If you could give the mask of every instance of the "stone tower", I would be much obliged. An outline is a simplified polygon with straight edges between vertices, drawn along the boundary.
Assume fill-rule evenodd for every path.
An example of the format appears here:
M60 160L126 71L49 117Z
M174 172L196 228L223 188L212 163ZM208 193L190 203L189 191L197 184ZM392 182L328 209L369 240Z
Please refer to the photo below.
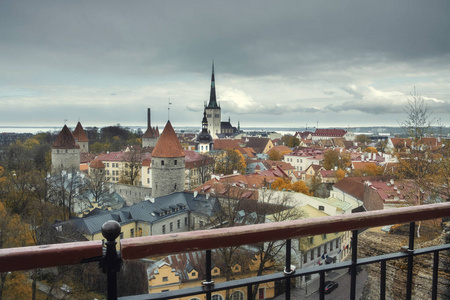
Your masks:
M142 137L142 147L155 147L159 137L159 132L158 127L151 127L151 112L150 108L148 108L148 112L147 121L148 122L146 131Z
M88 147L89 140L80 122L78 122L76 127L72 134L73 134L74 137L76 142L80 147L80 150L83 154L84 152L88 153L89 151L89 145Z
M213 140L212 136L208 133L208 122L206 116L206 111L204 111L204 114L202 122L202 131L199 133L195 142L196 144L196 150L201 153L207 153L211 150L213 150Z
M208 131L214 139L219 137L216 135L221 133L221 107L217 104L215 88L214 64L213 61L212 67L211 88L210 93L210 97L208 105L205 108L208 126Z
M152 197L158 197L174 193L183 191L185 187L185 154L170 122L168 121L156 144L155 148L153 149L151 166L152 170Z
M51 172L54 174L61 172L62 170L71 171L80 171L80 146L76 142L74 137L66 125L65 124L63 128L57 137L51 148L51 157L52 161Z

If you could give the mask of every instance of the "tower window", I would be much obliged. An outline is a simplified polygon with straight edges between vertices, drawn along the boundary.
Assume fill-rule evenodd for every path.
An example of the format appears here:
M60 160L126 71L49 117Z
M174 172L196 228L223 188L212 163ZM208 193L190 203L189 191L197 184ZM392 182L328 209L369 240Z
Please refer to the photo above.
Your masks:
M174 160L174 165L177 165L177 160Z
M161 165L164 166L164 161L161 161Z

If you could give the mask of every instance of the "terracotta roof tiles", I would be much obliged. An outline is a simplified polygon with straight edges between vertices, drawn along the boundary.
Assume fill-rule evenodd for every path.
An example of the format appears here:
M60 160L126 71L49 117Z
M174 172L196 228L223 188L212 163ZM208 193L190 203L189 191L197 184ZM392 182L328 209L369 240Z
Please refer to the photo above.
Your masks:
M161 157L165 158L174 157L184 157L185 153L182 148L177 136L169 120L168 121L155 146L152 153L152 157Z
M72 134L73 134L74 138L79 142L88 142L89 140L84 129L83 128L80 122L78 122L76 127Z
M77 145L74 137L66 125L65 124L63 128L57 137L51 148L54 149L79 149L80 147L81 146Z

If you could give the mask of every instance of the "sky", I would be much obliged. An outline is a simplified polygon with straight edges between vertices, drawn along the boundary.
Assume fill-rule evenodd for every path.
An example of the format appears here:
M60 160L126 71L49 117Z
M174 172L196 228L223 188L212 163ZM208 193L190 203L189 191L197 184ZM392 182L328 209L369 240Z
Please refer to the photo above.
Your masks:
M423 1L409 0L383 1L265 1L217 1L213 0L165 1L83 1L47 0L33 1L1 0L0 5L0 126L75 126L79 120L84 126L103 126L119 124L126 126L146 125L147 107L152 109L152 125L162 128L169 118L174 126L201 126L204 105L209 99L212 60L214 60L217 98L222 109L222 120L229 120L235 126L240 122L241 127L296 127L398 126L406 117L404 110L414 91L424 99L435 119L445 126L450 125L450 1Z

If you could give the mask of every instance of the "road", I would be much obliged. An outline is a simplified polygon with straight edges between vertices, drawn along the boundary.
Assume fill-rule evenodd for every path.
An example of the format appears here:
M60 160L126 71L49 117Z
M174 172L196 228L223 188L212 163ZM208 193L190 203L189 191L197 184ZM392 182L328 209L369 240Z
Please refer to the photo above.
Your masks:
M325 294L325 299L342 300L348 300L350 296L350 280L351 276L343 270L339 271L341 272L334 271L330 274L326 276L326 281L330 280L338 282L339 286L329 294ZM304 287L291 291L291 299L308 300L319 300L319 294L318 290L319 286L319 279L317 278L312 282L308 284L308 294L306 294L306 289ZM359 299L361 297L364 285L367 278L367 273L364 269L357 275L356 290L356 299ZM275 300L285 300L284 295L280 295L275 298Z

